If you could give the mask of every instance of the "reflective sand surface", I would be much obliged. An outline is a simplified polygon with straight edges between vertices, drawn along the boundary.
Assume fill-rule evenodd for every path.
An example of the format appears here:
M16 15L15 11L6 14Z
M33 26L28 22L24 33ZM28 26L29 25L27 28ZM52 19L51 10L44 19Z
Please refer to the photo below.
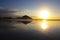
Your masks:
M5 36L3 37L7 36L7 34L9 38L22 38L29 39L30 37L30 40L33 36L33 38L42 39L48 39L46 40L51 39L59 39L60 37L60 21L51 21L41 20L43 21L37 20L38 21L34 20L36 21L33 20L32 22L14 22L4 21L0 21L0 34L2 37ZM6 38L7 38L8 37L6 37Z

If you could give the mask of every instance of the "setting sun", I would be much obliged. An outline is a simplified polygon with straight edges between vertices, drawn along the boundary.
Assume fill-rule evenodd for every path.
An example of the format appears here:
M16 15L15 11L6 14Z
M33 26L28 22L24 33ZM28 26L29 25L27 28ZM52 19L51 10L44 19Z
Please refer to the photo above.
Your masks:
M41 10L39 14L42 19L46 19L49 18L49 12L46 10L42 10L42 12Z

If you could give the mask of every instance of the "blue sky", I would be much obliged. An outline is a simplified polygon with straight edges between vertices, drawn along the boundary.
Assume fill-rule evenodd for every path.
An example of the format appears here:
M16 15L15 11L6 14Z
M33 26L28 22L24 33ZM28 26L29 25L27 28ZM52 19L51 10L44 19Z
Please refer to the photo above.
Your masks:
M51 11L52 10L54 10L56 13L58 17L60 13L60 0L0 0L0 6L1 8L10 9L16 9L20 10L24 9L22 10L28 9L26 10L35 11L39 6L41 8L42 5L51 7ZM35 13L31 14L34 15L34 14ZM54 9L52 9L52 8L53 8ZM24 13L23 12L23 14L24 14Z
M10 8L22 9L26 8L29 9L33 9L34 7L34 9L39 6L43 4L48 5L46 4L51 5L52 5L52 7L56 6L56 8L60 6L60 1L58 0L0 0L0 5L1 7Z

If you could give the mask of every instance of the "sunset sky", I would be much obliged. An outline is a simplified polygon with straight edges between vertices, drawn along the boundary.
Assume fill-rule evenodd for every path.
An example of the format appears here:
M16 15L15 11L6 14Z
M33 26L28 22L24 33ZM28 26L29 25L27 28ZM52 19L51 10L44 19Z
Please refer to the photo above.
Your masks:
M38 11L45 10L49 11L50 15L50 18L60 18L60 0L0 0L0 16L20 16L24 15L33 16L39 16L39 15Z

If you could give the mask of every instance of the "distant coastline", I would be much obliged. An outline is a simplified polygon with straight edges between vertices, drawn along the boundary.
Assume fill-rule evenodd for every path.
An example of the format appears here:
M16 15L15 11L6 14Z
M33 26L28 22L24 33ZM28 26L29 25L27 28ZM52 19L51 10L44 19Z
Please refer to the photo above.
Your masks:
M21 21L21 20L25 21L26 19L26 21L33 20L42 20L53 21L60 21L60 19L34 19L26 15L25 15L21 17L12 18L14 17L0 17L0 20L11 20L9 19L13 20L17 20Z

